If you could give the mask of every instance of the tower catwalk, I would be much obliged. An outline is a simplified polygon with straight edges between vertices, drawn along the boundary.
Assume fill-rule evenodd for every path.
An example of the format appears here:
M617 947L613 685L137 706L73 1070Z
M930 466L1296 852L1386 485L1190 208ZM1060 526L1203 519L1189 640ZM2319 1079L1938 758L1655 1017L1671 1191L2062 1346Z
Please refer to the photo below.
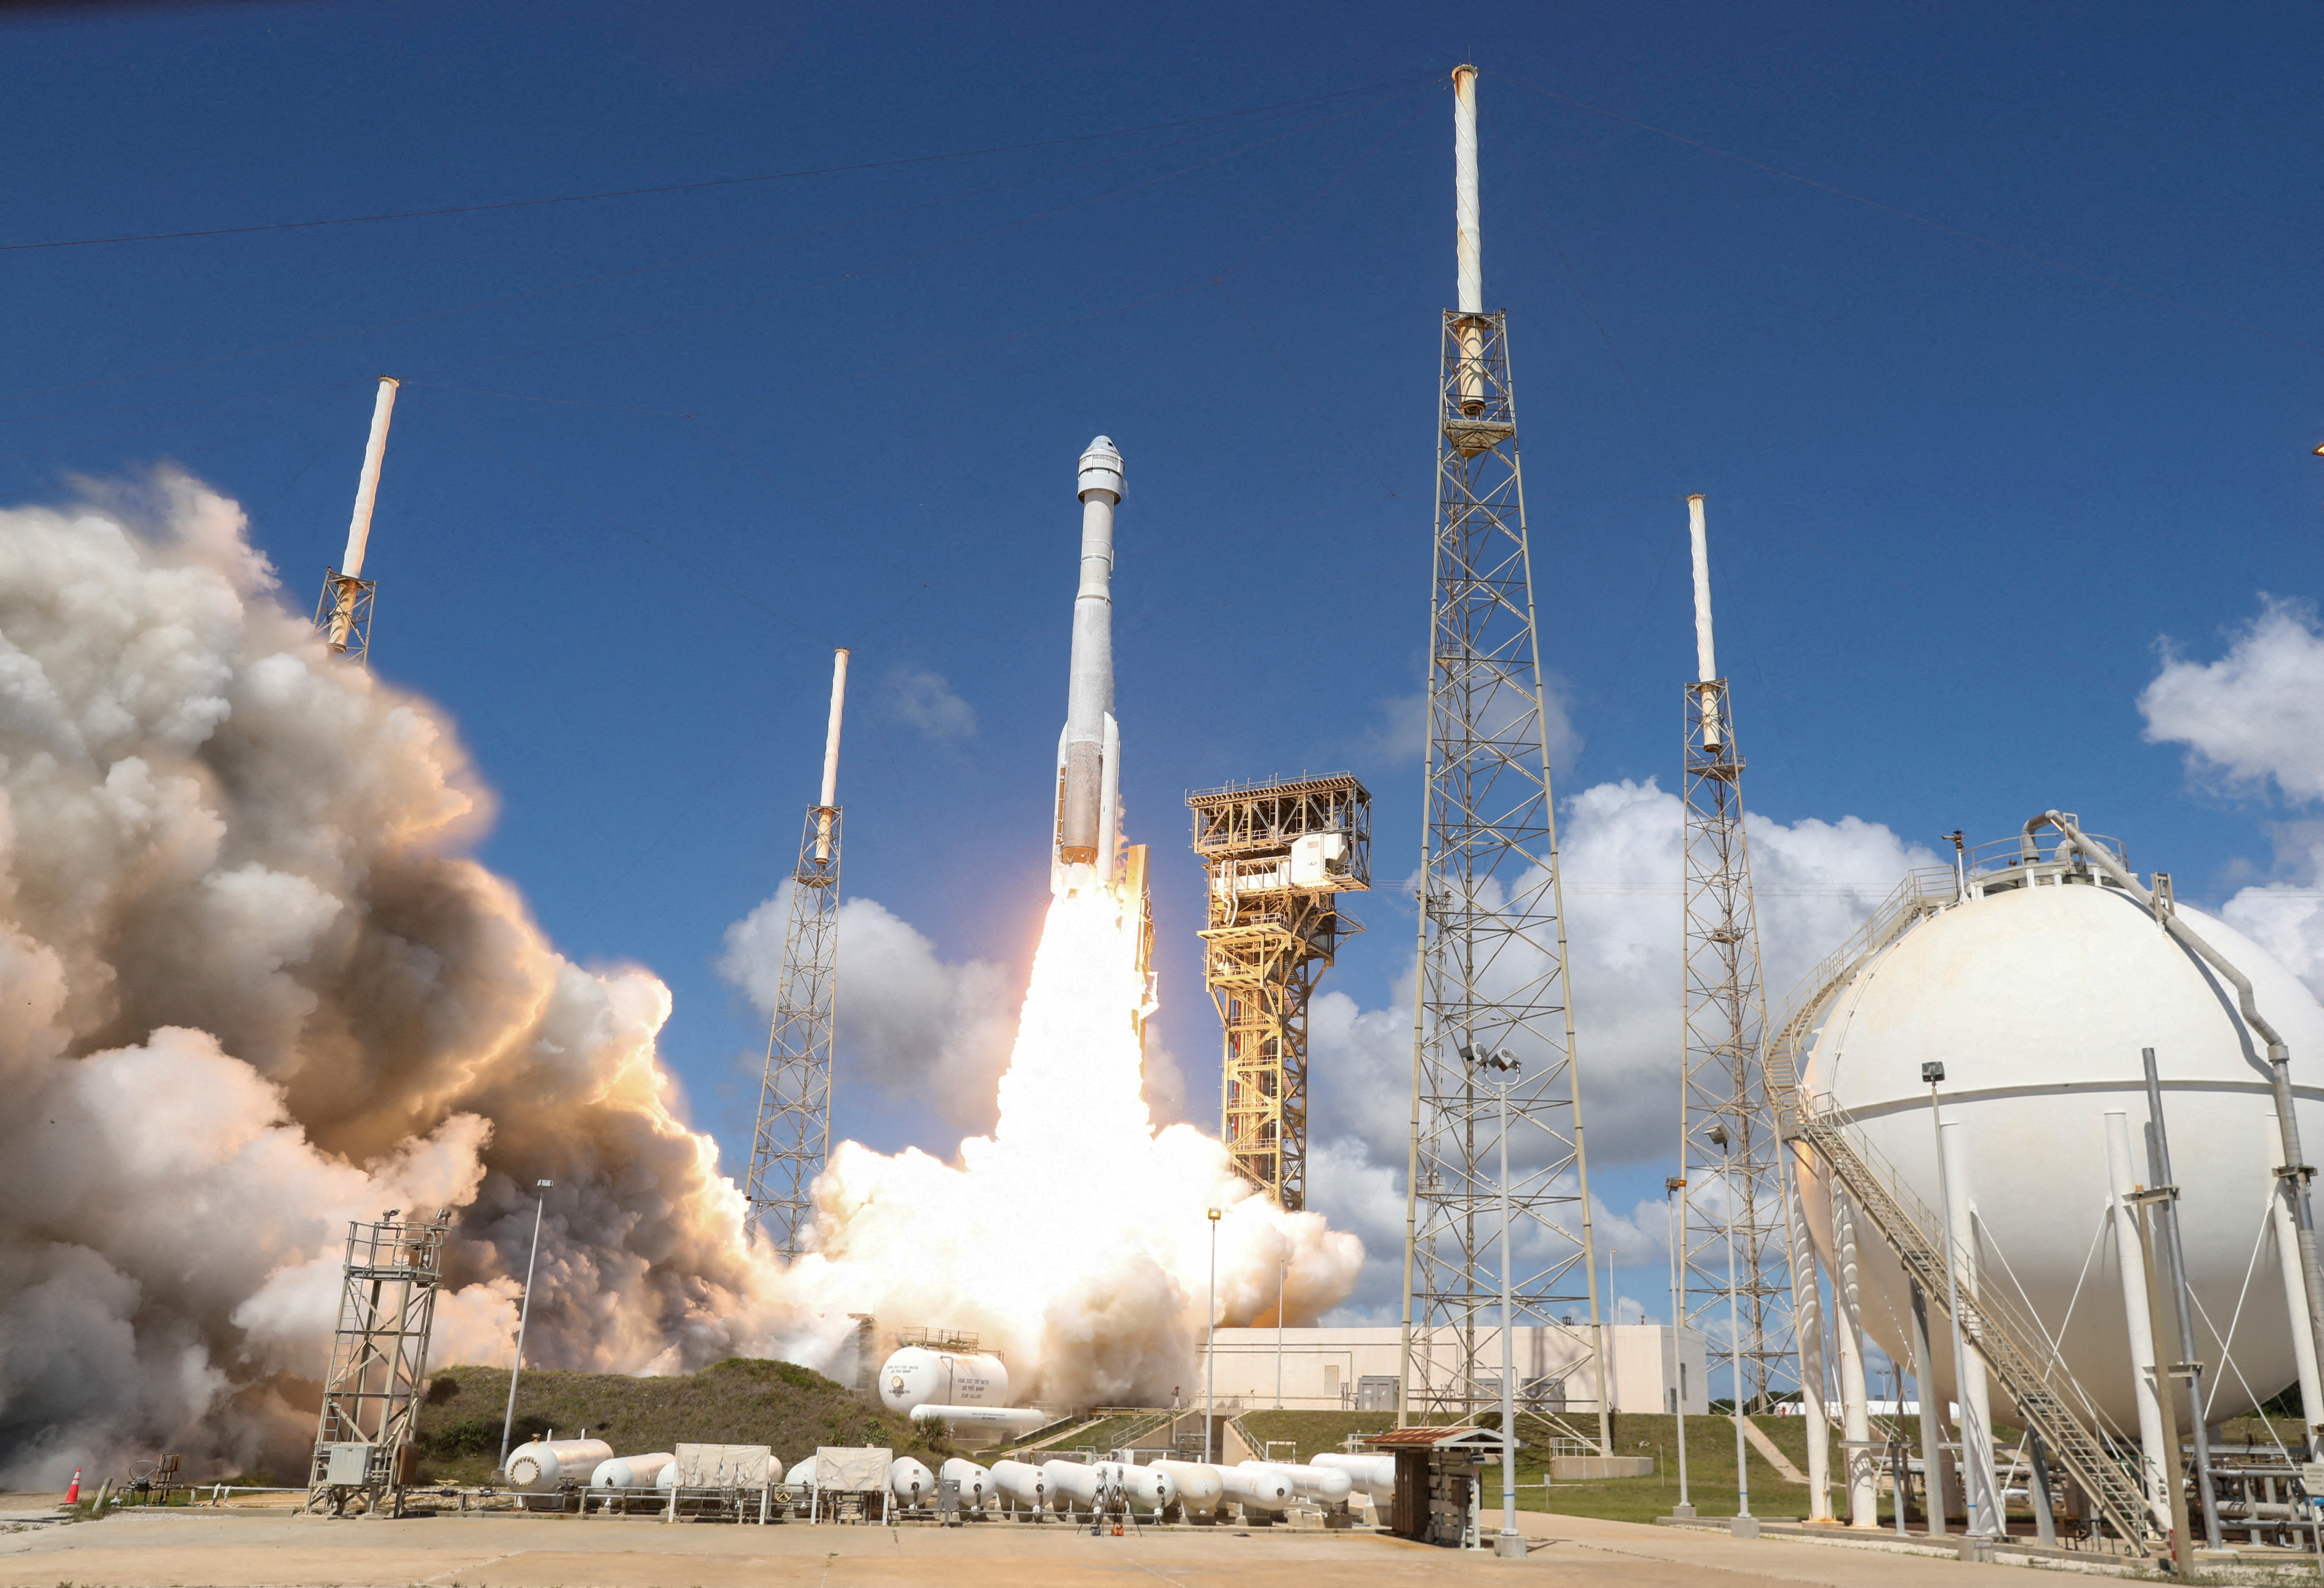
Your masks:
M1736 1391L1748 1408L1801 1383L1793 1318L1789 1230L1778 1164L1781 1157L1761 1066L1764 997L1740 784L1745 763L1736 741L1727 682L1716 674L1702 496L1689 497L1699 677L1684 687L1684 940L1681 1245L1683 1322L1715 1342L1724 1338Z
M1404 1315L1405 1389L1399 1420L1466 1418L1500 1406L1499 1076L1484 1060L1512 1057L1520 1068L1508 1084L1513 1314L1518 1327L1536 1326L1516 1354L1518 1409L1542 1415L1564 1405L1595 1406L1601 1453L1610 1436L1594 1267L1580 1079L1565 972L1566 949L1536 629L1504 314L1482 310L1477 197L1474 69L1454 72L1460 307L1443 317L1411 1123Z
M827 1161L835 1009L842 809L835 803L837 763L849 650L840 647L835 656L820 803L807 809L792 882L780 979L771 1026L745 1195L750 1208L745 1219L787 1259L798 1256L812 1211L811 1186Z
M1362 929L1337 904L1339 893L1370 886L1370 794L1353 776L1342 775L1213 790L1187 797L1194 814L1194 848L1205 863L1208 889L1207 926L1204 932L1205 979L1222 1023L1222 1135L1237 1170L1287 1212L1304 1209L1306 1143L1308 1005L1320 973L1333 963L1340 940Z

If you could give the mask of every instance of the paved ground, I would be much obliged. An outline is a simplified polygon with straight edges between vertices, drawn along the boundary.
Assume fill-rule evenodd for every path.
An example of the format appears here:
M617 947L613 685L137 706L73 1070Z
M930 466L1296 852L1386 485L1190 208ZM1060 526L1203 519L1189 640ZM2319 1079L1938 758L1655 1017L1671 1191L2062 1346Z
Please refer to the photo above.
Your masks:
M2024 1580L2024 1568L1772 1539L1750 1540L1626 1523L1529 1514L1520 1519L1537 1547L1522 1564L1460 1555L1367 1534L1179 1528L1118 1539L1057 1526L988 1522L962 1528L678 1525L629 1519L481 1518L380 1522L193 1510L0 1532L0 1588L1401 1588L1466 1574L1617 1588L1757 1588L1757 1584L1807 1584L1813 1588L1960 1588Z

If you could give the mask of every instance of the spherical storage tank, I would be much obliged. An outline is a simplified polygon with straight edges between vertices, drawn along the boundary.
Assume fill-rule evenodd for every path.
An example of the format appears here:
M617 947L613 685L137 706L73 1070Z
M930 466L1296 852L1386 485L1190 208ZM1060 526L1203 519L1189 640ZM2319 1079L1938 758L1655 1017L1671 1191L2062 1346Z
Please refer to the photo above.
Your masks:
M2211 1422L2239 1414L2295 1381L2292 1322L2271 1221L2274 1167L2282 1161L2267 1050L2237 1014L2234 989L2162 929L2148 909L2097 869L2044 862L1971 877L1967 899L1916 923L1862 966L1829 1005L1801 1079L1812 1111L1840 1107L1928 1209L1941 1208L1935 1134L1923 1063L1941 1061L1941 1115L1952 1143L1953 1198L1974 1210L1981 1286L1998 1288L2060 1338L2063 1362L2088 1395L2122 1429L2138 1427L2120 1260L2110 1224L2107 1114L2124 1114L2135 1185L2150 1184L2144 1137L2149 1114L2141 1049L2155 1049ZM2258 1009L2289 1044L2300 1133L2310 1162L2324 1143L2324 1009L2291 972L2223 922L2180 905L2183 922L2251 979ZM1896 1362L1909 1364L1910 1290L1900 1266L1868 1219L1856 1218L1863 1326ZM1821 1161L1809 1153L1804 1195L1809 1227L1829 1273L1837 1273L1831 1203ZM1950 1338L1939 1298L1929 1306L1937 1393L1953 1395ZM2227 1368L2211 1328L2232 1335ZM2003 1386L1993 1383L1997 1415L2008 1415Z
M890 1411L907 1415L919 1405L1003 1407L1007 1404L1010 1385L1006 1368L998 1357L978 1353L912 1345L899 1349L889 1357L879 1372L878 1382L881 1401Z

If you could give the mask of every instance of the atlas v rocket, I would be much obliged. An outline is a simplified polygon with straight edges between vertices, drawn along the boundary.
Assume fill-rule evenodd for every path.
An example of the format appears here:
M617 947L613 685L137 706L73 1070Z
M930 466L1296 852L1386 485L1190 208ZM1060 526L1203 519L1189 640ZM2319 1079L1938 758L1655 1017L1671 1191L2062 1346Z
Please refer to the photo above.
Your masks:
M1113 564L1113 514L1123 495L1123 460L1109 438L1101 435L1093 441L1079 461L1078 494L1084 508L1080 576L1073 620L1066 721L1060 738L1057 763L1058 790L1052 871L1053 891L1059 895L1112 881L1116 864L1120 739L1113 706L1110 584Z

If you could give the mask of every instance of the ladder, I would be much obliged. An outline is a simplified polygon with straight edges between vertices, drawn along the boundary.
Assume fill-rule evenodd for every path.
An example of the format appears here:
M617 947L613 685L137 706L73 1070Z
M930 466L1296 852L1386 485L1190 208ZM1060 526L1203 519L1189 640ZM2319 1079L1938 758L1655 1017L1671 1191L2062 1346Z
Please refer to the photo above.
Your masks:
M1830 998L1865 964L1922 917L1950 905L1959 897L1950 870L1911 876L1857 935L1809 975L1792 1014L1765 1051L1766 1082L1782 1141L1803 1143L1816 1153L1933 1305L1947 1309L1954 1303L1939 1218L1906 1188L1901 1176L1840 1109L1812 1113L1800 1089L1797 1062L1809 1032ZM1960 1329L2061 1465L2083 1489L2099 1513L2126 1544L2150 1556L2164 1552L2167 1543L2155 1527L2137 1464L2125 1462L2108 1449L2094 1404L2070 1376L2044 1329L1992 1287L1978 1288L1971 1271L1963 1271L1958 1290Z

